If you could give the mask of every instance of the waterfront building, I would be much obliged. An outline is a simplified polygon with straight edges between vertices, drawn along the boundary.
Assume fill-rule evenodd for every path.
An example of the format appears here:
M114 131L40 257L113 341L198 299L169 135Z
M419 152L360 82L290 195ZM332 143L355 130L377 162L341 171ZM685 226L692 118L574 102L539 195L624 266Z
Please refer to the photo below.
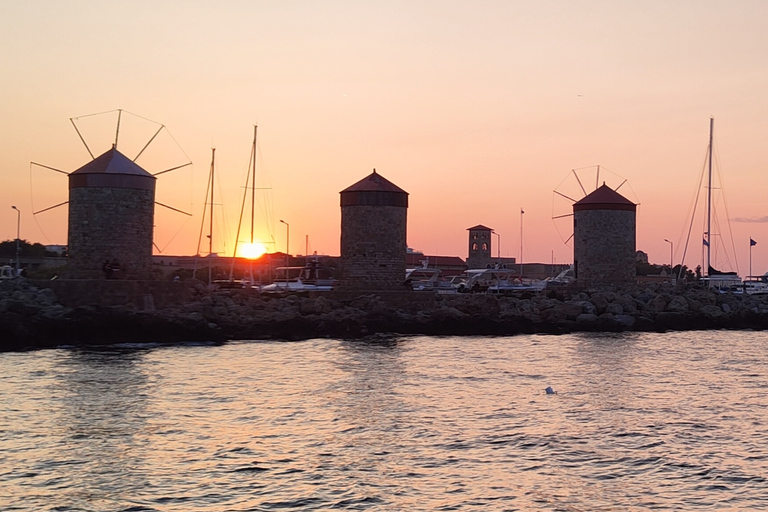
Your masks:
M466 230L469 231L468 242L468 248L467 267L471 269L488 268L496 265L507 268L512 268L516 263L516 258L512 257L501 258L498 250L496 257L493 257L492 235L495 234L494 229L481 225L477 225Z

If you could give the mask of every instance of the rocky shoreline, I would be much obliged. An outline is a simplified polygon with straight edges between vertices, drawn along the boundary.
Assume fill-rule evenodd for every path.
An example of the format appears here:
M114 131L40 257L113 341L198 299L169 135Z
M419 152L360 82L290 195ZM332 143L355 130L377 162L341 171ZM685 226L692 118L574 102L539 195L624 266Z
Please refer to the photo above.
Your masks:
M718 329L768 329L768 296L714 293L695 284L679 286L653 285L620 290L606 289L585 290L562 288L524 297L462 294L442 295L408 292L349 294L329 293L312 296L268 296L237 290L210 290L200 282L193 285L190 299L185 303L156 309L129 305L103 306L97 304L69 307L61 304L53 290L35 286L24 278L0 282L0 352L63 346L124 343L201 341L220 342L242 339L298 340L319 337L357 338L378 333L438 335L506 335L544 333L557 334L588 331L652 331Z

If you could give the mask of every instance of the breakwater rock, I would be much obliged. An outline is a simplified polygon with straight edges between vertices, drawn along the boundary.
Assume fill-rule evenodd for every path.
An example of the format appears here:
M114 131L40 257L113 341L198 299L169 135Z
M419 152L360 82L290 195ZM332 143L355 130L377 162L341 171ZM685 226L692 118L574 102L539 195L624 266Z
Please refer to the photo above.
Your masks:
M360 337L381 332L436 335L509 335L527 333L564 333L582 331L656 331L729 328L734 329L768 329L768 296L715 293L695 285L682 286L656 285L619 290L595 289L590 290L558 289L522 297L465 294L443 295L421 292L401 292L354 294L335 292L310 295L269 296L248 290L224 290L210 289L198 282L188 284L189 291L182 300L156 307L151 293L141 295L142 299L104 305L96 295L89 303L80 295L77 306L61 300L53 290L21 279L0 282L0 350L16 350L67 345L105 344L127 342L218 341L267 338L291 340L318 337Z

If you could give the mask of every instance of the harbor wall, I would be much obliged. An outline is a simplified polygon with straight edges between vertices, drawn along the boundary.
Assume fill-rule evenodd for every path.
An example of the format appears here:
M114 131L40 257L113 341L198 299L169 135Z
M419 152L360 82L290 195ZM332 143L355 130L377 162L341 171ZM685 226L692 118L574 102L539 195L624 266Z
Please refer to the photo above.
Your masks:
M39 288L48 288L54 292L60 304L67 307L72 307L96 305L104 307L124 307L144 311L150 311L188 303L192 300L192 291L195 284L191 281L178 281L121 280L89 279L76 280L72 279L58 279L54 280L30 280L30 283Z

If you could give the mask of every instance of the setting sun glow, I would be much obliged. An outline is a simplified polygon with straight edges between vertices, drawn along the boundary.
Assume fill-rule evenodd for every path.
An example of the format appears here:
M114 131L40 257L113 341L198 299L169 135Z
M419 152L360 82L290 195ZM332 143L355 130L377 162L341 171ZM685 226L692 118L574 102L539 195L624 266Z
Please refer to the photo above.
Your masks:
M258 242L252 243L246 243L241 245L239 249L239 254L243 257L249 259L256 259L263 255L266 251L266 247L262 243Z

